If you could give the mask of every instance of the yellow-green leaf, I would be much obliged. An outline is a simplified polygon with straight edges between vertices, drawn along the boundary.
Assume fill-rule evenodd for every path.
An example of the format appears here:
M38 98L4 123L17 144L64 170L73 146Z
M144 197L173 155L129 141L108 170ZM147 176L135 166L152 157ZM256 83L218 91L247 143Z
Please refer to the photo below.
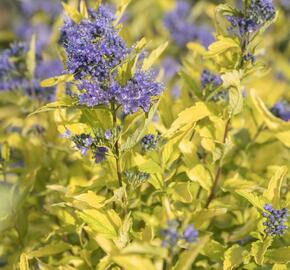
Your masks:
M96 210L83 210L82 212L78 211L77 210L77 215L85 222L87 223L90 228L94 231L111 239L118 236L118 235L108 213L106 213Z
M258 113L262 116L263 120L267 126L270 130L279 131L289 131L290 129L290 124L276 117L269 111L267 107L261 99L259 98L254 90L251 90L250 95L251 100L254 106Z
M88 193L79 194L81 195L74 196L74 199L78 201L87 203L90 206L97 209L101 208L104 205L105 197L98 195L91 191L86 192Z
M233 245L232 247L228 249L225 253L225 257L223 266L223 270L231 270L239 266L243 261L243 255L242 257L243 249L238 245Z
M217 41L213 43L208 47L208 51L205 55L207 56L205 57L212 57L223 53L229 50L230 49L235 49L240 50L240 47L238 43L231 38L227 38L219 36Z
M263 211L264 209L265 200L263 198L259 197L256 195L243 190L237 190L236 193L248 200L252 205L258 208Z
M29 270L30 268L29 269L29 264L28 260L27 255L23 253L22 255L21 253L19 265L20 270Z
M186 172L189 178L193 181L195 181L199 183L206 191L210 192L212 184L212 178L210 172L201 164L197 164L199 165L196 165L192 168L187 170Z
M3 144L2 142L1 149L1 156L2 158L6 163L9 162L10 158L10 147L8 143L9 142L4 142Z
M30 48L27 55L27 63L28 75L30 79L33 79L36 65L36 37L37 36L33 35L30 44Z
M143 64L142 69L144 70L148 70L160 56L164 51L167 47L168 46L168 42L163 43L165 44L160 45L157 49L153 50L147 58L145 58Z
M274 175L271 179L269 183L268 188L264 193L264 197L268 199L274 206L274 207L279 208L280 195L280 191L283 181L288 170L286 166L283 166L278 169L277 170Z
M62 101L58 101L46 104L45 106L41 107L34 112L29 115L30 116L40 113L51 111L53 111L59 109L67 108L73 105L71 100L64 100Z
M150 260L143 256L133 255L119 255L117 256L113 256L112 258L115 263L116 263L123 268L121 269L128 270L156 270L156 269Z
M180 256L180 258L174 268L174 270L188 270L192 269L192 265L194 261L198 255L204 247L208 241L210 237L210 235L206 235L206 236L201 237L199 241L195 244L188 250L184 251Z
M131 0L119 0L119 1L116 13L116 18L114 24L117 25L120 21L125 11Z
M267 262L271 263L286 264L290 262L290 246L288 246L286 247L278 248L270 250L267 251L265 257L267 260Z
M264 256L268 248L271 246L272 242L272 238L268 237L263 241L257 241L252 244L251 251L251 255L254 256L255 260L255 262L259 265L263 265L264 261Z
M221 215L223 215L227 213L227 209L225 208L217 208L215 209L205 209L198 211L192 215L191 220L191 221L197 229L203 228L202 227L203 225L211 221L212 218Z
M79 24L80 22L83 18L83 17L75 8L68 4L64 3L62 3L62 4L64 8L64 9L68 15L75 23Z
M42 247L37 250L31 251L26 255L30 257L28 258L43 257L54 255L65 252L66 251L70 249L71 247L72 246L67 243L61 242L59 243L51 244L44 247Z
M72 74L65 74L63 75L57 76L49 78L44 80L40 82L41 87L51 87L56 85L60 83L67 82L68 82L72 81L74 77L73 76Z
M171 137L185 126L189 128L192 128L193 124L199 120L200 120L210 115L211 113L205 103L201 102L197 102L196 104L184 110L180 113L178 114L178 118L174 121L169 129L163 136L168 138Z

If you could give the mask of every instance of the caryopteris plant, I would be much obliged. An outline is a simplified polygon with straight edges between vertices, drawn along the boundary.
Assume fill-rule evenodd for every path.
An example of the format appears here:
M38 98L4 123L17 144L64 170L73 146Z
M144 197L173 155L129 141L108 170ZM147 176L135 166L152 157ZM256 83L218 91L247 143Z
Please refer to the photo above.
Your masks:
M30 45L18 43L3 51L0 57L0 87L4 98L0 107L1 135L0 232L0 269L43 270L57 269L62 270L136 270L201 270L264 269L285 270L290 268L290 251L289 214L290 199L289 186L290 145L289 46L289 12L286 1L258 0L229 1L219 5L214 1L133 0L111 1L63 1L63 13L60 20L55 19L60 9L48 21L49 26L56 20L50 45L40 46L38 35L33 35ZM62 61L64 69L59 72L59 62L51 77L44 80L40 65L55 58L56 52ZM7 110L21 104L22 112L9 118ZM37 15L31 24L41 18L43 12L28 5ZM50 6L39 6L42 11ZM15 96L26 102L15 101Z

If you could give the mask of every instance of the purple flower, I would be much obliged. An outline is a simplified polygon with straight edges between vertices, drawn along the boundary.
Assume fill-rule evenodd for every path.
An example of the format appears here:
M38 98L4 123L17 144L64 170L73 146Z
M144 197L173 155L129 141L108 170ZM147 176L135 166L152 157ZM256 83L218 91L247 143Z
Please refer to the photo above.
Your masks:
M115 67L121 64L131 51L123 40L119 35L117 30L113 24L114 17L110 11L106 6L101 5L97 11L89 11L89 19L83 20L78 24L74 23L71 19L67 19L62 29L60 41L67 54L67 72L73 73L78 85L79 92L77 96L79 103L86 106L91 107L99 105L107 105L112 102L122 106L124 114L134 113L141 108L145 111L149 110L153 97L160 95L163 88L162 84L156 82L152 71L141 71L138 64L137 69L134 75L121 85L117 79Z
M128 81L125 86L121 86L115 90L117 90L115 94L115 99L123 108L124 114L134 113L140 108L147 112L150 108L152 97L156 97L160 95L163 89L163 85L155 81L154 74L148 71L147 72L143 71L137 71L133 77Z
M212 73L209 70L205 69L204 69L201 75L200 80L201 86L204 88L208 86L218 87L219 86L222 84L222 80L220 76Z
M65 132L62 134L61 135L62 138L71 138L72 136L72 134L70 130L66 128Z
M105 159L106 154L108 151L109 150L105 147L101 146L99 147L98 147L95 149L93 154L94 154L95 161L97 164L101 162Z
M278 102L271 108L271 112L277 117L285 121L289 121L290 119L290 103L288 101L284 100Z
M31 39L33 34L37 35L36 36L36 50L38 54L41 54L41 51L46 47L47 47L50 41L51 36L52 32L51 27L45 24L40 23L32 26L31 22L25 23L27 22L23 22L18 26L17 26L15 31L16 31L17 36L22 40L27 41L25 42L30 42Z
M161 231L161 235L163 239L162 242L162 247L169 248L174 248L174 247L177 243L177 242L180 238L180 236L178 230L179 225L178 221L174 220L170 220L167 224L167 228L162 229Z
M251 33L256 31L262 27L266 23L274 19L276 13L274 5L272 0L252 0L250 5L245 13L241 12L238 16L226 16L227 20L230 22L231 26L229 29L230 32L235 33L235 30L237 35L242 36L246 33Z
M31 97L37 97L43 100L49 100L53 99L55 87L45 89L40 86L40 81L48 76L56 75L60 73L62 69L62 65L60 61L44 61L39 53L36 54L36 67L34 75L32 79L27 76L27 65L26 61L27 55L29 48L28 44L24 42L20 42L11 44L10 48L3 51L0 55L0 90L4 91L19 90L23 91L27 95Z
M110 129L107 129L105 132L104 137L105 135L105 139L110 140L112 136L112 133Z
M89 10L89 19L83 20L78 24L74 23L71 19L67 18L61 32L60 42L65 49L67 54L67 69L69 73L73 73L76 79L81 79L89 75L101 82L106 81L109 77L111 69L117 66L128 54L130 50L122 39L113 25L114 17L105 6L101 5L97 11Z
M288 227L283 223L286 223L289 215L287 207L280 210L275 209L269 204L265 204L264 208L266 212L262 212L262 216L267 219L266 220L263 224L265 227L265 232L267 235L274 236L282 236L285 232L285 231Z
M191 243L196 242L198 237L198 233L195 229L193 225L188 225L185 229L183 235L184 238L186 242Z
M166 57L162 62L162 66L164 70L164 76L166 81L167 81L173 78L177 73L180 69L181 67L180 65L174 58L170 57Z
M20 1L21 5L21 8L23 12L26 16L30 16L34 14L35 13L40 11L53 17L55 17L59 14L61 10L61 6L60 1L56 0L52 0L46 1L48 0L22 0Z
M172 38L177 45L182 48L189 42L196 40L200 41L207 48L214 40L214 39L207 27L201 27L197 25L193 22L189 20L190 16L191 7L187 2L183 1L178 1L175 10L166 14L164 20L165 27L167 28L170 33Z
M157 148L158 143L160 139L160 135L157 135L157 136L153 134L146 134L141 140L141 144L143 151L147 151L156 150Z

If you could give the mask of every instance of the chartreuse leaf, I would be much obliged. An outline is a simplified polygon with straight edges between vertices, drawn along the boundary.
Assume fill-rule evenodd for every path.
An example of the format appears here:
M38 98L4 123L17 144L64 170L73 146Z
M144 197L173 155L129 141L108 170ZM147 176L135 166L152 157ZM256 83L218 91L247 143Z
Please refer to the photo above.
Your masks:
M3 182L0 182L0 232L3 231L12 225L15 218L15 212L18 205L20 199L20 195L16 192L15 191L17 188L15 186L7 184Z
M1 144L1 156L2 158L6 163L10 161L10 147L8 143L9 142L5 142Z
M217 208L215 209L203 209L198 211L192 215L191 220L191 221L197 229L203 228L202 227L203 225L209 223L212 218L217 216L226 214L227 213L227 209L225 208Z
M286 264L274 264L272 268L272 270L289 270L289 269Z
M118 1L118 4L116 14L115 25L117 25L120 21L127 7L131 1L132 0L122 0Z
M180 113L178 114L178 118L173 122L171 126L167 132L165 132L164 137L170 138L171 137L176 133L181 130L185 127L186 129L187 130L191 128L194 123L210 115L211 113L206 104L202 102L198 102L194 105L184 110Z
M286 246L288 247L277 248L269 250L266 252L265 257L268 263L286 264L290 262L290 246Z
M210 240L205 246L201 253L206 256L210 258L212 260L223 260L224 253L226 249L225 248L223 245L218 242L214 240Z
M79 24L80 22L83 18L82 14L76 9L70 5L65 3L62 3L62 4L64 8L64 9L68 15L75 23Z
M113 263L110 257L108 256L104 256L99 262L96 268L96 270L106 270L111 268L109 268Z
M72 100L68 99L63 99L63 100L50 103L47 104L42 107L41 107L29 115L30 116L41 113L50 111L54 111L54 110L67 108L72 106L73 104Z
M60 243L51 244L40 248L36 250L32 251L26 254L30 258L32 258L45 257L55 255L71 249L71 245L67 243L63 242L58 242Z
M201 237L200 237L199 241L188 250L187 250L182 253L181 254L179 259L176 265L173 269L176 270L188 270L192 269L192 265L198 255L202 250L209 240L210 236L211 235L206 235Z
M121 145L121 151L124 152L125 152L132 148L141 140L145 133L148 126L151 122L154 115L156 111L158 106L158 102L154 104L153 104L144 122L144 124L141 124L135 131L132 135L127 138L125 142Z
M197 42L190 42L187 44L187 48L191 50L193 52L198 54L203 55L206 53L206 49L199 43Z
M228 249L225 253L224 262L223 266L223 270L231 270L237 268L243 261L243 248L238 245L233 245L232 247Z
M262 241L260 240L253 243L251 249L251 255L254 256L255 262L259 265L263 265L264 261L264 257L267 250L271 245L272 243L272 238L268 237L266 239Z
M237 190L236 193L248 200L252 205L258 208L263 211L264 209L264 204L266 203L265 199L261 198L254 194L243 190Z
M280 191L283 181L288 170L286 166L283 166L276 170L276 171L274 175L271 179L268 186L267 190L264 192L263 196L269 200L269 202L271 202L275 208L279 208L281 206L279 205L280 199Z
M193 197L190 191L190 182L186 182L188 183L174 183L176 184L168 189L168 193L173 195L173 200L182 201L180 202L188 203L192 202L193 198Z
M195 181L199 183L206 191L210 192L213 180L212 181L212 177L210 173L205 167L205 166L201 164L198 164L193 167L187 170L187 172L186 172L189 178L193 181Z
M84 18L88 18L88 12L86 4L86 1L85 0L81 0L80 5L80 13L83 19Z
M167 47L168 46L168 42L165 42L165 43L161 45L150 53L150 55L146 58L144 60L142 68L143 70L147 70L151 67L164 51Z
M238 189L239 189L250 192L256 190L256 189L258 185L253 181L249 181L244 179L236 178L229 178L231 179L226 179L224 183L223 184L222 189L226 191L234 191Z
M29 265L28 259L26 254L24 252L23 255L22 253L20 257L19 268L21 270L30 270Z
M88 193L79 194L81 195L74 196L74 199L78 201L83 202L92 207L98 209L104 206L104 203L106 198L102 196L98 195L91 191L86 192Z
M270 130L285 132L286 131L290 132L290 124L274 116L268 109L262 100L257 96L256 92L252 89L250 92L250 97L255 109L262 117L264 122Z
M241 87L241 82L242 74L240 71L234 70L234 71L226 73L223 75L221 77L223 81L223 85L229 92L229 105L230 113L234 115L235 115L241 112L243 107L243 99Z
M119 254L119 250L114 243L110 240L106 238L101 235L97 234L96 236L95 234L92 230L88 230L89 233L103 250L106 254L110 255Z
M45 88L46 87L51 87L56 85L60 83L67 82L71 82L74 78L72 74L65 74L63 75L57 76L46 79L42 81L41 80L40 86Z
M26 58L27 63L28 75L30 79L33 79L36 65L36 37L37 36L33 35L30 44L30 48L27 55L27 60Z
M288 130L275 132L275 134L276 138L282 142L285 146L290 147L290 129Z
M142 155L138 154L135 155L134 161L136 165L140 170L145 172L154 174L155 173L160 173L163 171L160 165L151 159L145 159Z
M207 57L211 57L216 56L220 54L224 53L229 50L232 49L240 50L240 46L238 42L237 42L231 38L221 37L223 36L218 36L217 38L218 40L210 45L206 54L204 55Z
M122 269L127 270L145 269L148 270L156 270L155 266L152 264L151 260L146 258L147 257L136 255L116 255L118 256L113 256L112 259L115 263L122 267Z
M130 244L121 251L122 254L129 254L144 255L148 255L165 258L167 255L167 253L165 249L159 246L154 246L147 243L143 243L135 242Z
M77 216L81 218L85 223L87 223L90 228L97 233L105 236L109 238L110 239L117 237L118 235L113 223L112 223L110 215L101 211L95 210L83 210L82 212L78 211L76 212Z

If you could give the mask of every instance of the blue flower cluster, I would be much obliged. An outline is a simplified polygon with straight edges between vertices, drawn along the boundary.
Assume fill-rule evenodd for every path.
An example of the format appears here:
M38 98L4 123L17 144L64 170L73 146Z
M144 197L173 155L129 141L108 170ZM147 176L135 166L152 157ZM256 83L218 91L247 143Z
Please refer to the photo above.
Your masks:
M94 138L89 134L85 134L85 133L73 135L70 131L70 130L66 129L65 133L61 135L64 138L68 138L72 140L76 147L80 152L83 156L87 155L88 151L91 150L95 161L97 164L103 161L106 157L107 151L108 153L108 148L105 146L99 144L102 144L102 141L100 137L96 136ZM106 137L106 132L105 135Z
M129 78L125 84L120 84L116 78L116 67L122 63L129 54L131 50L119 35L113 24L114 19L113 15L106 6L101 5L97 11L89 10L89 19L84 19L78 24L67 18L61 32L60 42L65 49L67 54L67 71L73 74L78 83L78 88L80 92L78 96L79 103L91 107L102 104L108 105L109 103L114 102L122 106L123 112L127 114L136 112L140 108L148 112L153 97L159 96L163 89L163 85L155 81L155 75L151 70L143 71L138 68L136 72Z
M147 152L146 151L156 150L157 148L158 143L160 139L160 135L148 134L141 139L141 146L143 150L143 151Z
M54 88L43 89L40 85L40 81L47 76L54 76L60 73L62 69L61 61L43 61L41 55L37 54L36 57L36 68L34 76L32 80L22 74L27 74L27 66L26 61L27 53L29 48L27 43L20 42L18 43L13 43L10 48L3 51L0 55L0 91L22 90L26 94L31 97L36 96L39 98L46 100L51 100L54 95Z
M271 108L271 112L277 117L285 121L289 121L290 119L290 103L288 101L284 100L279 102L278 102Z
M193 225L188 225L181 234L179 230L180 223L176 220L169 220L167 224L167 228L161 230L161 235L163 239L162 244L163 247L168 248L174 248L179 240L183 240L187 243L193 243L197 241L199 235Z
M256 31L260 28L266 23L274 19L276 12L274 5L272 0L251 0L251 3L244 12L240 12L240 14L236 16L227 16L227 20L230 22L231 26L228 30L232 32L237 30L237 35L242 36L246 33L251 33Z
M74 74L76 79L82 79L89 75L101 82L106 81L110 75L111 69L117 66L126 56L130 51L130 50L122 39L113 25L114 17L105 6L101 5L97 11L89 10L89 19L84 19L78 24L73 21L69 18L67 18L61 32L60 40L67 53L67 68L68 72Z
M60 1L56 0L49 0L51 1L43 0L20 0L21 8L23 12L26 16L30 16L37 12L42 12L46 14L46 15L50 15L52 17L56 17L61 9L61 6Z
M287 222L289 214L288 213L288 209L284 208L280 210L275 209L269 204L265 204L263 208L267 211L262 213L263 217L267 219L263 224L265 227L265 232L267 235L274 236L281 236L286 232L284 231L288 228L285 224L285 222Z
M34 25L29 21L22 21L21 24L17 25L15 31L17 35L20 39L29 43L34 33L36 37L36 52L40 54L42 50L46 48L49 44L52 32L50 26L42 23L39 23Z
M164 71L164 79L167 81L171 80L178 72L181 68L180 64L173 58L171 57L166 57L162 62L162 67Z
M165 15L164 22L165 26L170 33L172 38L177 45L182 48L189 42L199 40L206 48L215 40L207 27L201 26L196 25L194 22L190 21L190 13L191 7L187 2L183 1L178 1L175 10Z
M209 70L205 69L204 69L201 74L200 81L201 86L204 88L208 87L209 86L217 87L221 85L222 84L222 80L220 76L210 72Z

